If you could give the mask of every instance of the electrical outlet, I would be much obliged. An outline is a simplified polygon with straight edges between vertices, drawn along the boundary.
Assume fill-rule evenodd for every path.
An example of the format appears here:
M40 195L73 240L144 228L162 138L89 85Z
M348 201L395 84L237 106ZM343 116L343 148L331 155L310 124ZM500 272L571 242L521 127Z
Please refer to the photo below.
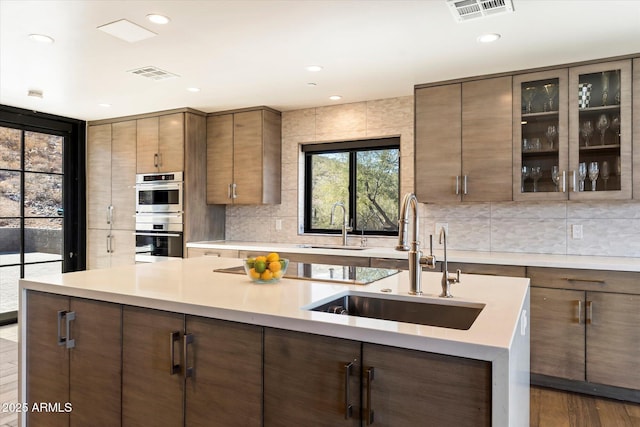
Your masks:
M280 219L276 219L275 222L275 230L277 231L281 231L282 229L282 220Z
M440 231L443 227L447 236L447 238L449 238L449 234L448 223L442 222L436 222L435 225L434 240L435 244L438 244L440 232Z
M572 225L572 238L575 240L579 240L583 238L583 226L579 224L576 224Z

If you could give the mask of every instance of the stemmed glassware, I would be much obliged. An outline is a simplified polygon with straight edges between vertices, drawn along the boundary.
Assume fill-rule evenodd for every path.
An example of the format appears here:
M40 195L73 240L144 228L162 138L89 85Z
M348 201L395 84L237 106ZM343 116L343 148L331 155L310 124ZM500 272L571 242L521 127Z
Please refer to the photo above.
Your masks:
M544 85L544 89L547 99L544 106L544 111L555 111L554 106L554 100L556 95L558 91L558 84L550 83Z
M606 71L602 73L602 79L601 77L602 85L602 106L606 106L608 101L609 82L610 78L610 72Z
M532 104L533 100L535 97L537 92L537 88L535 87L526 87L524 90L524 98L526 102L526 112L527 114L532 113Z
M589 166L588 175L589 173L589 178L591 181L591 186L592 191L596 191L596 183L599 173L599 166L597 162L590 162Z
M600 132L600 135L601 145L605 145L605 134L606 130L610 127L610 122L606 114L601 114L598 119L597 124L597 128Z
M620 144L620 129L621 125L620 121L620 117L619 115L615 115L612 119L610 125L610 127L615 134L616 136L616 144Z
M556 135L557 137L557 129L555 125L549 125L545 134L547 138L550 149L553 150L554 146L554 139Z
M529 178L530 176L530 168L526 166L522 166L522 175L521 188L521 192L524 193L525 191L525 180Z
M540 166L533 166L530 171L530 175L534 182L533 189L534 192L537 192L537 184L538 180L542 177L542 170Z
M583 136L585 143L585 147L589 147L590 139L594 131L591 121L584 121L582 124L580 131L582 136Z
M603 161L601 171L601 176L604 181L604 189L606 192L607 188L607 182L610 176L609 165L607 161Z
M579 187L579 191L584 191L584 182L586 178L587 174L586 162L582 162L580 163L579 164L578 171Z
M559 166L555 165L552 168L551 176L553 181L555 185L555 191L558 192L559 190L560 175Z

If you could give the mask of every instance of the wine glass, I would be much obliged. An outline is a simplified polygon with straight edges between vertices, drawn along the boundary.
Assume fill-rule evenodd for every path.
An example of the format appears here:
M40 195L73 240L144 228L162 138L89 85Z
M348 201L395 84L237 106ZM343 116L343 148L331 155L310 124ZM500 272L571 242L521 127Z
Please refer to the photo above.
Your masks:
M547 138L550 149L553 150L554 146L554 139L557 134L557 129L555 125L549 125L545 134Z
M606 106L608 101L609 82L610 78L610 72L606 71L602 73L602 79L601 77L602 85L602 106Z
M544 86L544 90L547 97L547 101L545 103L544 110L547 111L555 111L553 102L558 91L558 87L557 84L549 83L551 84L545 84Z
M525 180L529 178L530 176L530 168L526 166L522 166L522 175L521 188L521 192L524 193L525 191Z
M579 191L584 191L584 182L586 178L587 174L586 162L581 162L579 165L578 169L579 187Z
M601 145L605 145L605 134L606 130L610 127L610 123L609 119L606 114L601 114L598 119L596 127L600 131L601 141Z
M607 188L607 182L610 176L609 165L607 161L603 161L601 171L601 176L604 181L604 189L606 192Z
M542 176L542 170L540 166L534 166L532 167L531 168L530 175L534 182L533 189L534 192L537 192L537 182Z
M599 166L597 162L590 162L589 167L588 174L591 181L591 186L592 191L596 191L596 183L599 173Z
M583 136L585 143L585 147L589 146L590 139L594 131L591 121L584 121L582 124L580 131L582 136Z
M524 90L524 98L526 102L526 112L527 114L532 113L532 103L537 93L537 88L535 87L526 87Z
M620 129L621 125L620 121L620 117L619 115L615 115L612 119L610 125L611 130L615 133L616 137L616 144L619 144L620 138Z
M560 175L559 166L555 165L552 168L551 176L553 181L555 185L555 191L558 192L559 190Z

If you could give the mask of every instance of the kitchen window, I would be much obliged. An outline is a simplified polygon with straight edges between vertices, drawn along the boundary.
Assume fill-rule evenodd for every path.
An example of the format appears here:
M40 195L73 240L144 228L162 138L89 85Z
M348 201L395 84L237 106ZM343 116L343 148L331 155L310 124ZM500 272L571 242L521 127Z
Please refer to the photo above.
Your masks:
M399 137L303 145L302 149L305 159L304 232L309 233L323 233L338 234L342 231L343 209L335 204L343 203L346 220L353 229L349 234L358 235L398 235L399 195L399 173L400 143ZM333 210L334 222L330 222Z

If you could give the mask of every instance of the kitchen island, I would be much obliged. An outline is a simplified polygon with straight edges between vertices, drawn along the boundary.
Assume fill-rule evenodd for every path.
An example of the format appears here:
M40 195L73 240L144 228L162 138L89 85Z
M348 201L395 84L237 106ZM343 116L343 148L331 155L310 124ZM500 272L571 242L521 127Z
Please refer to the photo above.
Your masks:
M72 412L54 414L81 418L84 406L98 402L81 403L80 389L89 398L103 382L121 378L107 395L99 389L100 403L103 407L110 398L114 402L103 413L125 421L139 413L149 418L154 411L129 408L138 399L150 409L153 398L144 386L130 379L128 374L156 368L177 384L176 403L168 400L161 405L183 408L182 402L198 401L191 381L204 383L205 368L195 360L204 353L205 340L190 332L189 324L211 320L240 329L225 337L224 346L231 348L247 332L248 341L258 341L254 364L236 359L244 374L255 369L254 379L241 384L248 396L252 387L262 393L253 400L258 425L276 425L273 392L280 390L272 381L285 381L295 373L295 363L285 369L287 376L273 377L279 358L292 357L287 352L273 356L292 338L330 339L326 353L339 352L332 344L356 344L359 352L346 368L340 391L327 394L340 401L327 407L328 415L334 410L354 425L374 418L380 426L391 417L384 412L386 400L394 400L388 389L375 395L376 387L385 383L385 369L378 366L375 374L362 350L366 345L372 355L379 350L406 350L398 360L421 360L421 356L437 358L436 363L417 371L402 387L418 391L409 396L409 407L421 407L426 402L448 402L445 408L455 412L464 406L465 390L430 392L427 382L432 377L451 378L450 384L463 384L455 380L459 373L456 367L475 364L488 376L486 401L489 406L488 422L494 426L526 426L529 421L529 279L462 274L460 283L453 286L454 299L439 299L441 273L423 272L424 296L408 296L408 273L403 271L365 286L306 280L284 279L276 284L252 284L246 276L217 272L213 269L242 265L240 259L197 258L56 275L20 281L20 362L19 381L20 401L47 401L47 385L42 386L31 378L41 372L42 355L51 350L68 367L57 373L56 386L66 377L68 402L74 406ZM484 307L468 330L455 329L312 311L308 307L327 302L346 294L371 295L384 298L428 302L447 305L471 305ZM107 341L107 352L81 348L85 337L97 346ZM117 324L101 321L89 322L97 330L92 333L82 323L104 314ZM178 326L169 326L161 333L151 329L174 317ZM89 369L94 376L89 382L77 377L81 369ZM91 367L82 367L81 362L94 355L99 362ZM186 409L178 415L188 421L198 419ZM314 407L305 408L310 423L315 424ZM45 328L50 330L52 343L42 343ZM129 366L136 360L149 361L144 368ZM171 383L162 385L163 399L168 396ZM448 367L445 372L430 372L429 367ZM159 333L164 348L150 338ZM55 297L52 304L40 301L48 296ZM227 356L237 358L245 355L240 351ZM236 376L229 384L240 382ZM294 392L302 396L303 389ZM323 359L317 354L311 358Z

